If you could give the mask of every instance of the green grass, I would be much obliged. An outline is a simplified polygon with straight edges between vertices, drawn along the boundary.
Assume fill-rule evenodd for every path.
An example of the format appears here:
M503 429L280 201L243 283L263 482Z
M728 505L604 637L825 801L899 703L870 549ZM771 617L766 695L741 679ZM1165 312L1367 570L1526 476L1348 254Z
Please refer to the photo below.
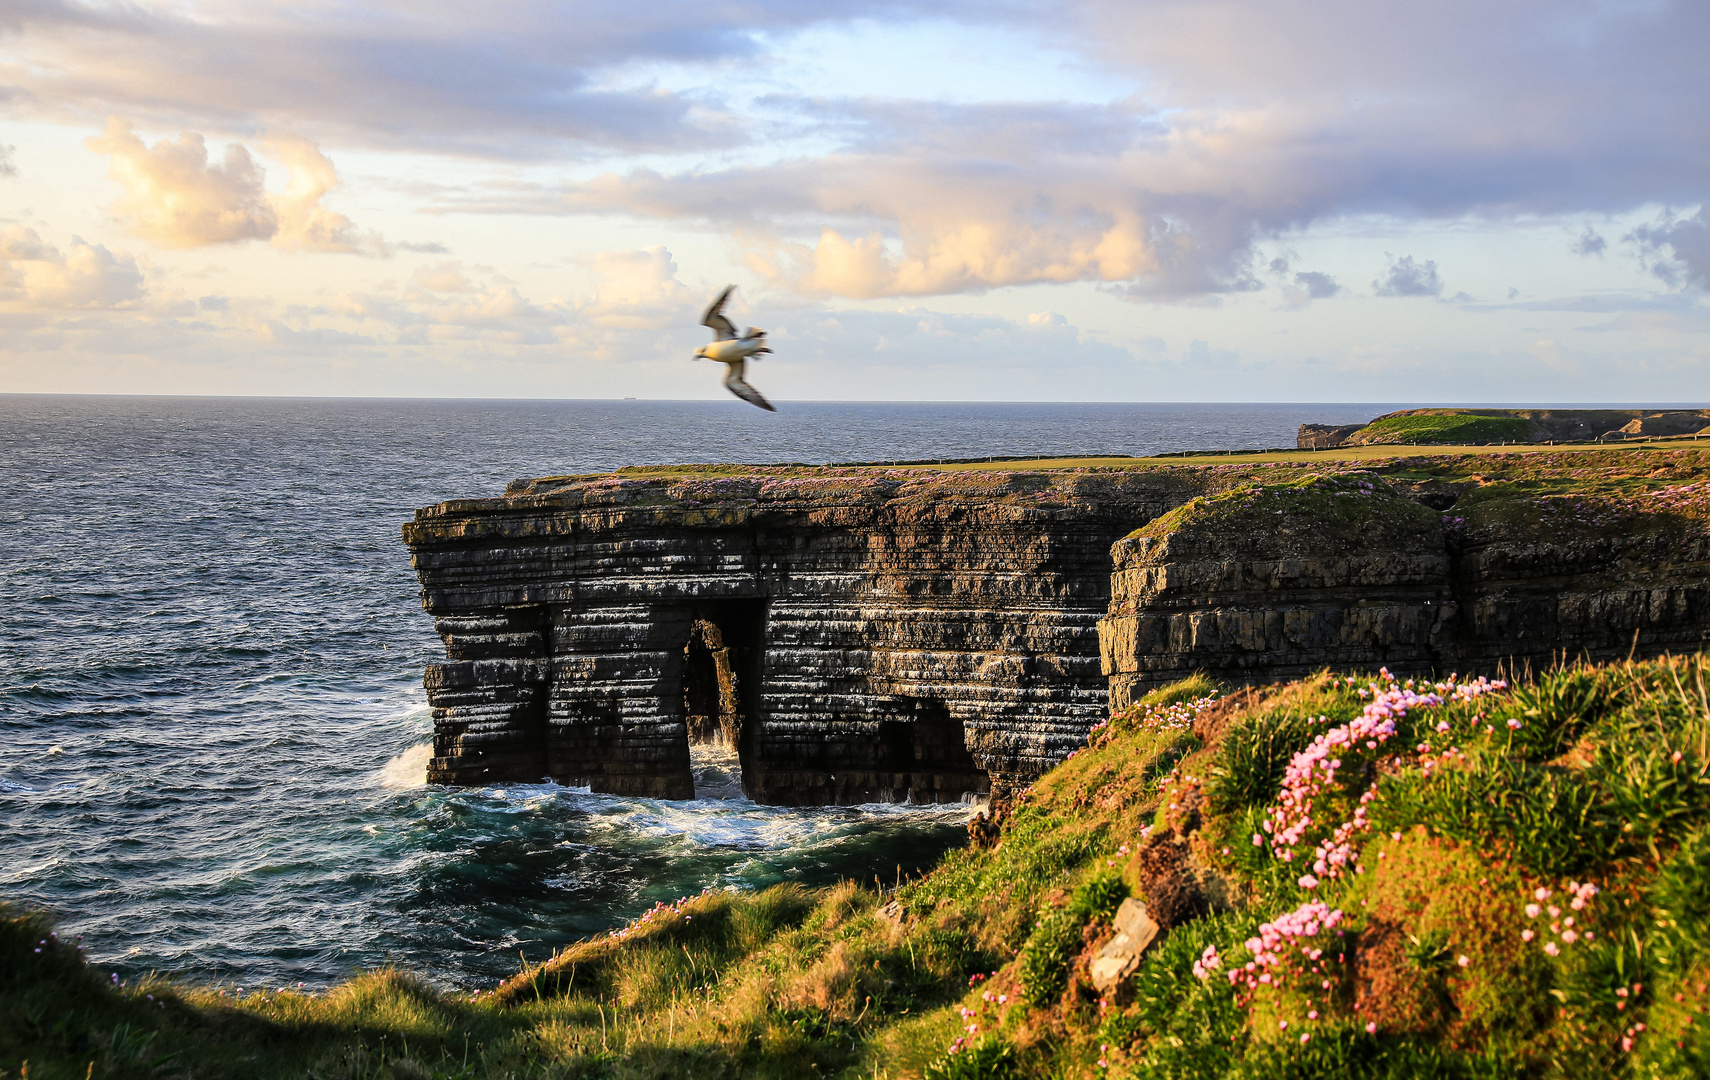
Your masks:
M1289 761L1363 712L1368 677L1320 676L1196 706L1213 688L1202 677L1159 692L1094 732L1088 747L1040 780L1004 816L996 843L951 852L935 871L884 895L862 886L704 894L566 951L482 995L451 994L404 972L373 972L320 995L269 990L243 995L155 979L115 986L52 934L45 916L10 906L0 921L0 1076L61 1077L867 1077L898 1078L1696 1076L1710 1065L1704 1017L1710 974L1710 659L1690 657L1552 671L1511 690L1407 712L1377 748L1357 740L1336 751L1335 778L1313 794L1312 822L1290 863L1250 839L1279 808ZM1153 903L1180 889L1198 890L1201 903L1157 940L1128 984L1101 1000L1085 974L1125 894ZM1318 958L1282 948L1269 983L1235 986L1225 974L1258 959L1247 943L1261 927L1312 900L1344 912L1341 923L1306 940ZM1372 825L1350 835L1360 872L1303 886L1313 847L1363 807ZM1575 910L1571 888L1590 881L1598 892Z
M1348 437L1361 443L1416 444L1452 443L1483 444L1506 442L1526 442L1530 440L1531 422L1523 418L1462 412L1415 413L1379 418Z

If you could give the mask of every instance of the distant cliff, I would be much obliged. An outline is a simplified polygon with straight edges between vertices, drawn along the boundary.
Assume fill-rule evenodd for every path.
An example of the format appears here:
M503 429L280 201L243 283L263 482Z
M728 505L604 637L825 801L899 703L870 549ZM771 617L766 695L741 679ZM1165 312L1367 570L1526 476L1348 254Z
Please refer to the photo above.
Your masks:
M1340 425L1302 424L1298 432L1296 445L1302 449L1327 449L1342 446L1383 445L1473 444L1477 445L1562 442L1621 441L1634 438L1676 437L1710 432L1710 410L1455 409L1453 408L1406 410L1385 414L1366 424Z
M691 797L690 740L728 739L737 745L746 792L757 801L790 804L947 800L1029 781L1078 746L1111 705L1198 669L1232 681L1271 681L1329 664L1420 671L1548 660L1555 651L1610 656L1700 646L1710 628L1707 456L1695 451L1398 458L1361 473L1327 463L1180 465L1050 471L728 468L517 481L502 498L448 502L421 510L403 531L448 657L424 678L435 717L433 782L474 783L552 778L605 792Z

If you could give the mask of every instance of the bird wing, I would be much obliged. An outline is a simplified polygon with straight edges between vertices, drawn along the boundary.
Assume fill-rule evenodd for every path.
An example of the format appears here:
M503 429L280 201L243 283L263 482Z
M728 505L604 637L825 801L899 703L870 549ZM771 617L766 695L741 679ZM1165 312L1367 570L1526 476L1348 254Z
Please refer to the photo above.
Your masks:
M708 308L703 317L702 324L712 329L715 335L715 340L731 339L739 336L735 327L724 314L723 309L735 287L731 285L726 288Z
M776 410L761 394L745 381L743 377L745 366L743 361L730 362L724 384L735 396L770 412Z

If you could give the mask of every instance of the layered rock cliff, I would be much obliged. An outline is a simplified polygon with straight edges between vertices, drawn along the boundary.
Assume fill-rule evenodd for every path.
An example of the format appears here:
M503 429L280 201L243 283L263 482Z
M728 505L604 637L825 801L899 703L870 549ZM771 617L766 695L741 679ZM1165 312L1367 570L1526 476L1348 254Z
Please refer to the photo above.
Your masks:
M1557 657L1603 659L1701 649L1710 641L1710 484L1701 483L1703 456L1690 452L1652 456L1656 481L1609 490L1626 471L1618 455L1578 454L1530 462L1530 475L1519 483L1474 475L1439 481L1387 481L1377 473L1328 474L1293 482L1250 485L1184 505L1114 544L1111 610L1099 626L1113 709L1123 707L1148 689L1199 671L1233 682L1258 682L1300 676L1322 667L1389 668L1403 672L1493 671L1524 665L1547 668ZM1528 461L1516 455L1480 463L1490 473Z
M1155 466L1034 472L885 469L734 469L518 481L499 499L448 502L421 510L403 531L448 657L425 674L436 726L430 780L452 784L552 778L606 792L691 797L690 741L733 741L750 798L786 804L948 800L1028 781L1082 744L1090 727L1146 689L1200 670L1232 682L1276 681L1329 665L1418 672L1548 663L1554 655L1605 657L1702 647L1710 622L1710 456L1693 451L1397 458L1363 472L1326 462Z
M1106 712L1095 625L1107 607L1110 544L1134 526L1208 489L1209 478L1189 471L1076 473L754 470L731 476L569 478L519 482L502 499L450 502L425 509L405 529L427 608L446 642L448 661L430 668L425 679L436 720L432 781L462 783L551 777L603 791L690 797L689 737L734 739L749 796L771 803L848 803L879 799L945 801L1034 776L1064 756Z

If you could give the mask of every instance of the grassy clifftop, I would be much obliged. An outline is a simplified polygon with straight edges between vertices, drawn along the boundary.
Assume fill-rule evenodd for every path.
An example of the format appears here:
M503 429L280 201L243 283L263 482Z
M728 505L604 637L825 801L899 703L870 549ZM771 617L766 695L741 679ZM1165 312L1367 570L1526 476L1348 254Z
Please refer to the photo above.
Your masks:
M1326 446L1529 443L1684 436L1704 432L1710 421L1710 411L1689 409L1655 410L1609 409L1499 409L1431 408L1406 410L1380 416L1361 428L1328 428L1316 424L1301 428L1301 445Z
M1710 1037L1703 1016L1710 960L1710 661L1696 657L1556 671L1513 687L1478 680L1399 684L1382 676L1325 674L1296 684L1229 694L1197 679L1160 691L1097 730L1090 742L923 878L883 892L861 885L688 897L474 997L443 993L419 978L388 972L364 976L323 996L261 990L242 996L154 981L120 987L89 967L36 916L11 908L0 928L0 1076L35 1076L455 1077L712 1076L984 1077L1681 1076L1710 1073ZM1087 972L1125 895L1141 896L1165 929L1129 980L1101 996Z

